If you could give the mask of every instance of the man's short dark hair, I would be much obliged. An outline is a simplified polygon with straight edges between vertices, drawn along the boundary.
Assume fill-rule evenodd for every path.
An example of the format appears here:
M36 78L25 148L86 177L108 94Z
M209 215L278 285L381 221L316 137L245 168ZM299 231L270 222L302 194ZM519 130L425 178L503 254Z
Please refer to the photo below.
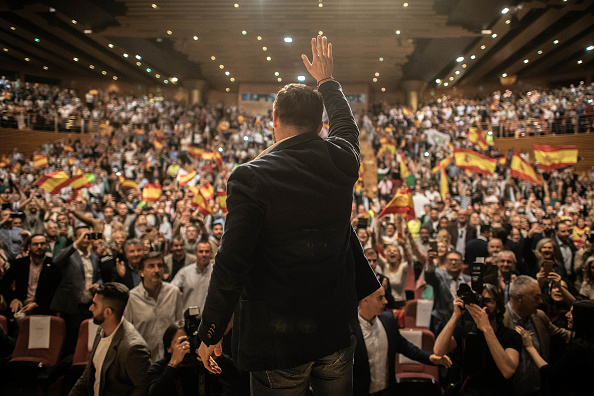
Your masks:
M110 282L99 285L95 294L103 296L103 304L104 308L110 308L118 320L121 319L129 298L129 288L122 284L117 282Z
M424 230L430 233L430 234L433 233L433 229L430 226L424 225L420 227L419 231Z
M144 269L144 265L147 260L154 259L160 259L163 264L164 264L164 262L163 255L159 252L152 251L144 255L141 259L139 263L138 270L143 270Z
M47 236L45 234L37 233L32 235L31 235L28 241L28 246L30 246L32 239L36 237L42 237L44 238L46 243L47 243Z
M175 241L181 241L185 243L185 240L183 236L179 234L176 234L174 237L173 235L172 242Z
M323 105L322 95L317 91L303 84L288 84L279 91L273 104L273 108L281 122L286 125L302 128L308 131L317 131L322 121Z

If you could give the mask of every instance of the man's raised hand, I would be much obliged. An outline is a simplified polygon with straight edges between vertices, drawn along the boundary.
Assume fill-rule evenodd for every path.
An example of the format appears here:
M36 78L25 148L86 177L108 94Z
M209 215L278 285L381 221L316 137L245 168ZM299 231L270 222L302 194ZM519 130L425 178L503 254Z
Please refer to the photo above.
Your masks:
M312 38L311 45L312 43L312 61L310 62L307 56L303 54L302 57L304 64L308 71L316 81L320 84L323 80L332 79L333 68L332 45L327 43L327 38L319 35L315 38Z

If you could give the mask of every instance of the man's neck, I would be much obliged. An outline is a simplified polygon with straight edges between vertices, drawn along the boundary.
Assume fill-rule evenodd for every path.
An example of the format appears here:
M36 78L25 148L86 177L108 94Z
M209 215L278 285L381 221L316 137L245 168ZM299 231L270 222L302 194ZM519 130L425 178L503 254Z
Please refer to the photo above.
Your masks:
M373 321L376 315L370 314L367 313L360 309L359 308L358 314L359 312L359 316L360 316L369 323L373 325Z
M120 322L113 321L109 321L105 320L101 325L101 327L106 338L107 337L108 337L112 335L112 334L117 328Z
M458 271L450 272L452 271L447 271L449 275L450 275L452 279L456 279L460 276L461 272L462 271Z
M186 260L185 259L185 250L184 253L180 255L174 255L172 256L174 260L178 262Z
M143 283L144 287L148 293L151 298L152 298L156 301L158 298L158 296L162 286L162 282L158 282L158 283L151 285L147 285L147 283Z
M209 263L204 264L206 265L201 265L197 263L197 267L200 272L204 272L204 270L208 267Z
M518 304L516 304L514 300L510 299L509 304L509 306L513 311L515 313L523 320L527 320L530 316L531 315L526 315L520 308Z
M46 257L42 255L42 256L31 255L31 262L36 266L40 266L42 263L43 265L44 257Z

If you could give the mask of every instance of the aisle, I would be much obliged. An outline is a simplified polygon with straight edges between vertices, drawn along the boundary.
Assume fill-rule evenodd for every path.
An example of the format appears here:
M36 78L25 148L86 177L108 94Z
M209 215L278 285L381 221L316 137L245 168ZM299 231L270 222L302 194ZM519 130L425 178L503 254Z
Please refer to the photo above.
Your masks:
M359 137L360 143L361 155L363 166L363 177L364 189L367 190L368 195L370 198L374 198L373 187L377 185L378 182L377 177L377 162L372 148L369 144L364 130L362 129Z

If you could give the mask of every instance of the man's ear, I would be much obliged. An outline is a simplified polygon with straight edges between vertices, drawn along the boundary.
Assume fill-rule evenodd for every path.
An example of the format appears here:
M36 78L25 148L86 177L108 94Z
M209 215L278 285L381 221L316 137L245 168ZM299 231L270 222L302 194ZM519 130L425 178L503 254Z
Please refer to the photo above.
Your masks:
M273 114L272 112L273 118L273 128L276 129L278 128L279 120L276 110L273 110Z
M323 120L321 120L316 132L319 135L322 129L323 125Z

